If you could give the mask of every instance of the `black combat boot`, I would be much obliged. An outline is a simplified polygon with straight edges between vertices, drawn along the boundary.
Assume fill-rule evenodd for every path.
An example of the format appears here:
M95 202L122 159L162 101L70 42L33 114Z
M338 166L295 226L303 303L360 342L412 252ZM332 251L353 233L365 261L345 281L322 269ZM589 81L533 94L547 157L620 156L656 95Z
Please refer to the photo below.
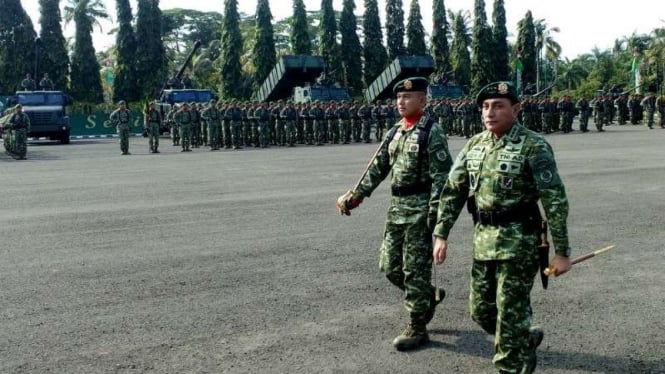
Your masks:
M397 337L393 341L393 346L399 351L405 351L417 348L429 342L429 339L426 328L426 324L423 317L414 318L412 317L410 322L407 325L404 331Z
M529 329L530 337L530 343L529 347L530 351L529 356L526 362L524 363L520 374L531 374L534 372L537 365L537 357L536 350L541 343L544 337L544 333L541 327L535 326Z

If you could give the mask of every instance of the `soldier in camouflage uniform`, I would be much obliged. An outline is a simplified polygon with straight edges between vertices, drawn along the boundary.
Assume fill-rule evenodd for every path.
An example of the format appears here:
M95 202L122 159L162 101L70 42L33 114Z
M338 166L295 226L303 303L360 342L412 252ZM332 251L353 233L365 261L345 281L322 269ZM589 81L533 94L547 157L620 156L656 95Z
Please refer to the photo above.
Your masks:
M328 138L331 144L339 144L339 120L337 114L337 107L335 102L330 102L328 107L325 111L325 117L327 121L328 129Z
M625 95L621 95L614 100L614 104L615 110L618 114L619 125L625 125L629 118L628 101Z
M192 133L192 129L193 117L189 103L183 103L181 108L175 115L175 120L180 130L181 144L182 148L181 152L191 152Z
M574 115L575 105L571 101L569 95L564 95L558 104L558 109L560 117L561 129L562 132L567 133L573 131L572 126Z
M5 131L8 131L9 143L9 147L7 150L15 156L22 160L26 160L27 148L27 136L30 130L30 117L24 112L21 104L17 104L14 112L5 127ZM7 149L7 144L4 145Z
M208 142L211 151L219 150L221 146L221 123L222 115L218 108L217 110L216 102L213 98L209 102L207 107L201 111L201 116L205 121L208 127Z
M383 129L389 129L394 126L397 121L397 116L396 109L393 105L391 99L386 99L385 104L382 108L381 112L381 116L384 122Z
M655 104L658 112L659 120L659 125L661 128L665 128L665 94L661 94L658 99L657 99Z
M390 175L392 192L384 236L380 251L379 266L391 283L404 292L404 305L410 315L410 321L405 330L392 342L397 350L415 349L428 341L426 326L433 317L436 304L440 301L435 298L436 291L431 284L432 258L431 252L432 234L432 225L435 220L439 195L452 163L445 136L440 126L423 113L426 101L427 78L410 78L395 84L394 91L397 95L397 104L402 118L388 133L367 173L356 190L350 191L338 199L337 205L340 212L347 215L375 190L382 181Z
M318 147L323 145L325 126L324 128L325 114L323 110L319 101L317 100L314 105L309 111L309 115L313 122L314 130L314 138Z
M261 148L268 148L270 134L269 133L270 121L271 113L264 101L254 112L254 116L258 124L258 142Z
M375 104L371 109L372 113L372 117L374 121L375 125L375 137L377 142L381 141L383 137L383 134L387 127L384 120L382 113L382 102L378 99ZM388 126L392 125L392 123L389 125Z
M180 141L179 129L175 120L175 114L178 112L179 108L178 104L174 104L169 111L166 116L167 123L169 124L170 131L170 135L172 140L173 146L178 146Z
M362 126L361 118L358 113L360 106L359 101L354 101L353 105L350 106L349 109L351 116L351 121L352 135L353 141L357 143L361 142Z
M119 136L120 144L122 155L130 155L128 148L129 148L129 138L131 126L131 114L129 110L127 110L125 101L122 100L118 102L119 107L111 113L110 118L111 123L116 126L116 130Z
M370 136L371 132L372 110L371 106L364 102L358 109L358 115L362 122L362 139L366 144L371 142Z
M200 131L201 143L202 145L207 147L209 144L209 126L205 118L203 118L202 113L206 108L203 103L199 103L198 106L198 111L200 119Z
M349 109L347 101L342 101L341 106L337 109L336 114L339 121L339 125L341 136L340 135L343 144L349 144L351 140L351 113Z
M584 96L577 101L576 106L578 111L580 115L579 126L581 132L588 132L588 123L591 111L592 111L591 107L588 101Z
M299 117L303 124L303 138L304 142L308 145L314 145L314 133L313 118L310 116L311 104L308 102L301 106L302 107L299 113Z
M646 113L646 124L649 129L653 129L654 121L654 116L656 107L655 102L656 100L653 94L650 93L641 101L641 105Z
M144 119L144 126L149 138L149 149L151 153L160 153L158 149L159 146L160 130L162 119L161 114L155 107L155 102L150 102L149 107Z
M289 147L294 147L296 138L296 128L297 112L293 105L293 103L289 101L284 109L281 111L280 116L284 124L284 133ZM281 144L284 145L283 141Z
M201 143L201 120L200 113L198 110L198 105L194 102L190 102L190 115L192 119L191 126L191 144L192 148L199 148Z
M637 125L639 120L639 116L638 112L642 111L641 110L640 104L640 100L638 99L636 94L630 96L630 98L628 102L629 113L630 123L633 125Z
M225 118L230 119L231 135L231 140L234 150L242 149L242 119L243 115L242 111L238 106L237 102L233 100L226 110L225 114Z
M455 221L466 203L474 218L473 255L469 300L471 317L488 333L494 335L495 355L493 361L501 373L532 373L536 366L536 349L544 336L541 328L531 328L530 293L538 270L537 231L540 227L540 214L537 202L540 200L550 226L556 254L549 264L558 276L570 269L570 250L567 231L568 202L564 186L558 173L552 149L543 136L526 129L516 119L520 106L516 91L511 82L495 82L481 89L476 102L481 106L486 131L473 137L461 150L452 168L440 198L437 224L434 230L435 240L433 255L437 264L442 264L446 257L448 237Z

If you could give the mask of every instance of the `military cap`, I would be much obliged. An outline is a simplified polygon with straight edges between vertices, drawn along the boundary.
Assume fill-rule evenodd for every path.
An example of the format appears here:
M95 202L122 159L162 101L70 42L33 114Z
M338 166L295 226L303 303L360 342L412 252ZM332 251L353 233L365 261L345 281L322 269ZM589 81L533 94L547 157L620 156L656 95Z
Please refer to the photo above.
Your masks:
M209 102L209 104L215 104L216 102L216 100L214 99L210 99Z
M476 98L476 102L478 106L482 106L483 101L487 99L496 98L506 98L510 100L514 104L518 102L519 100L516 89L512 83L507 81L497 81L499 82L494 82L487 85L480 90Z
M394 85L393 90L394 93L403 92L427 92L428 82L427 78L421 77L411 77L398 82Z
M124 100L120 100L117 104L118 105L126 105L126 102Z

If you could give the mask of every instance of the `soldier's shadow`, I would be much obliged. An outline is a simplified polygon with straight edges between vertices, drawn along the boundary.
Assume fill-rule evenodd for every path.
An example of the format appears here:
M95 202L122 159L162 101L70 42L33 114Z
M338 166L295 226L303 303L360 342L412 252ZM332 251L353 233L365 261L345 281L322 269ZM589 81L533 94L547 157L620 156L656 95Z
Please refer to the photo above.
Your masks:
M658 374L665 374L665 358L652 361L647 361L634 357L625 357L605 356L579 351L568 351L546 350L541 346L538 351L538 365L541 369L546 368L576 371L584 371L613 374L639 373ZM429 331L431 341L423 349L440 349L490 360L494 354L493 345L490 338L485 332L477 330L473 331L463 330L434 329Z

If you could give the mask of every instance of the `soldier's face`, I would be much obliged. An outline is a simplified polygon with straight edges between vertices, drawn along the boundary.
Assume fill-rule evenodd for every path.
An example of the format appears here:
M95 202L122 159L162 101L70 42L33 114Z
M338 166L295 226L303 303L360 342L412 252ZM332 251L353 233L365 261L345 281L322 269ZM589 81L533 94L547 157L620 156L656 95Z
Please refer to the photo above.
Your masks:
M491 132L497 137L499 137L506 133L511 127L521 107L520 103L512 104L510 100L505 98L485 99L482 104L482 112L483 122L487 130Z
M421 113L423 109L427 103L426 95L422 92L397 92L397 106L400 116L405 117L412 117Z

